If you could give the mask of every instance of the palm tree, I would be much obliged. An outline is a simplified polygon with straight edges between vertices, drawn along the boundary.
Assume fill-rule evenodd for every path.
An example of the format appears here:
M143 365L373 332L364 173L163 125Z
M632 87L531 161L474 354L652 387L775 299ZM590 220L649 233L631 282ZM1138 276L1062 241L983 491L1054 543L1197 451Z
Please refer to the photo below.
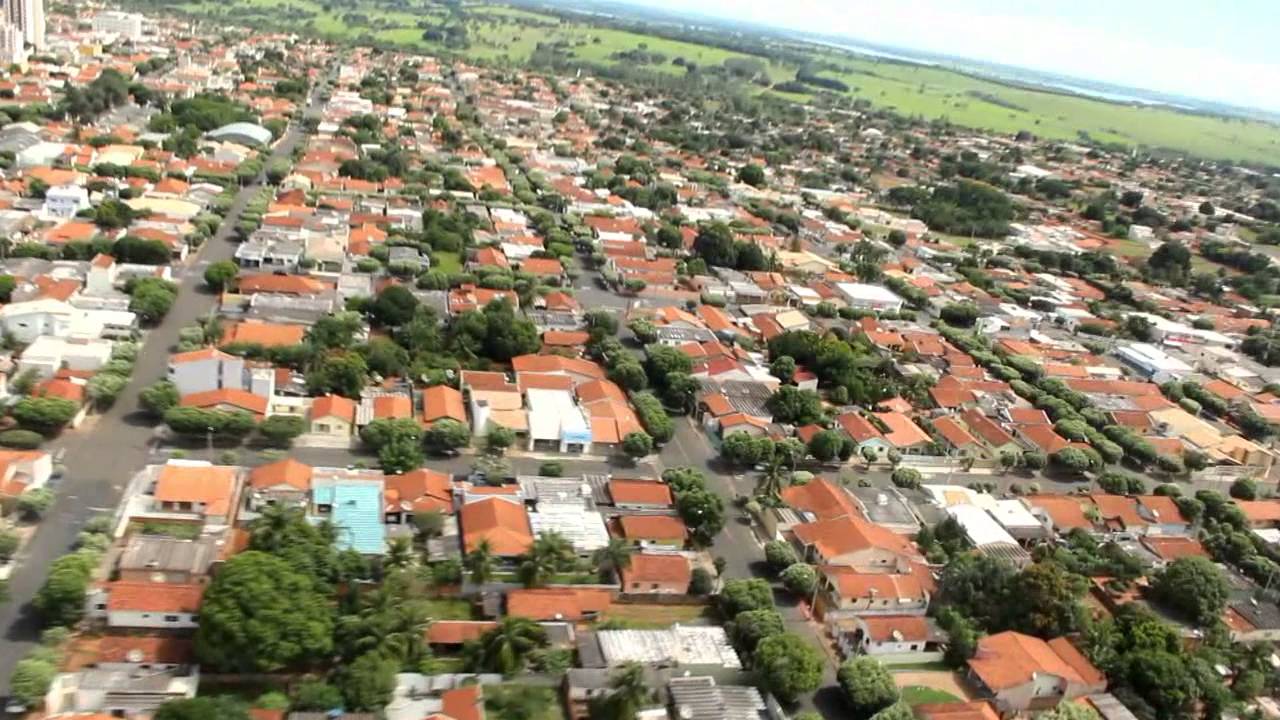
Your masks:
M496 627L485 633L480 639L477 660L480 664L480 669L510 675L523 668L529 652L546 645L545 630L531 619L507 616L503 618Z
M545 585L555 574L573 568L575 557L571 543L561 534L555 531L547 531L539 535L526 555L520 568L520 574L527 588Z
M486 539L482 539L476 546L474 550L466 556L465 561L466 568L470 575L471 583L478 585L484 585L493 576L495 561L490 542Z
M620 538L611 538L607 545L596 550L592 557L593 564L602 579L611 578L620 578L620 572L630 566L633 549L632 545Z
M593 708L592 717L599 717L609 720L634 720L640 710L651 703L653 694L643 668L639 663L630 662L621 666L610 676L609 683L610 693L599 700Z
M274 552L279 551L295 520L302 520L302 509L298 507L287 507L272 503L261 510L250 527L250 548L267 552Z
M782 466L784 453L775 453L769 462L768 468L761 477L757 485L756 494L770 500L777 500L784 485L784 478Z
M403 569L409 567L413 560L413 550L410 539L406 537L396 537L389 542L384 561L384 567L394 569Z

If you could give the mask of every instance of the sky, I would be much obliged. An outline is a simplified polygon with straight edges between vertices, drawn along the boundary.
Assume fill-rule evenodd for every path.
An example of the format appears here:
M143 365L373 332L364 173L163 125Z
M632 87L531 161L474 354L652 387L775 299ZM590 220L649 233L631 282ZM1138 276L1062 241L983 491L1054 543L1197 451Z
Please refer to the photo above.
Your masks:
M1274 38L1280 27L1280 2L1271 0L705 0L628 0L635 4L753 22L781 28L845 35L857 40L941 53L1280 112L1280 43Z

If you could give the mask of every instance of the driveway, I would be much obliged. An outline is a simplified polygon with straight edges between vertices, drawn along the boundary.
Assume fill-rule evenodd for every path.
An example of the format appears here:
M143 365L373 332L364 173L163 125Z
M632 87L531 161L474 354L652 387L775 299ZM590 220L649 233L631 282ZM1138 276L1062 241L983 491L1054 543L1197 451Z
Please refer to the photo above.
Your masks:
M41 626L30 605L52 561L72 549L77 534L87 518L114 511L131 476L148 463L155 423L137 410L140 391L166 376L171 349L177 346L180 328L207 317L213 310L215 296L204 290L202 273L188 272L182 277L176 302L162 323L148 333L137 359L131 380L110 410L95 419L91 428L81 432L69 431L47 450L65 449L66 476L57 487L55 503L20 556L9 582L10 600L0 606L0 685L7 694L9 678L16 664L38 640ZM263 178L240 190L214 238L200 248L198 261L209 263L233 258L235 247L231 235L248 202L262 186ZM302 136L301 123L293 123L270 156L288 159ZM313 95L308 114L319 108L317 98Z

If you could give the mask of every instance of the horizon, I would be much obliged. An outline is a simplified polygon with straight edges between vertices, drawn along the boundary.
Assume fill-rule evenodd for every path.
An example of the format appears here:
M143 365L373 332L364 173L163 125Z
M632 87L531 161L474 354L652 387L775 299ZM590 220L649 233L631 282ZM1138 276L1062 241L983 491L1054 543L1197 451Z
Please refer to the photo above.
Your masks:
M656 9L691 18L699 16L757 24L776 29L845 37L852 43L864 42L1047 73L1269 112L1280 112L1280 43L1273 43L1269 32L1280 25L1280 6L1258 0L1241 0L1222 8L1211 4L1141 0L1127 4L1088 0L1069 3L1057 0L1027 6L1008 0L903 0L890 4L828 0L794 0L784 6L762 0L704 0L694 9L681 0L615 0L632 7Z

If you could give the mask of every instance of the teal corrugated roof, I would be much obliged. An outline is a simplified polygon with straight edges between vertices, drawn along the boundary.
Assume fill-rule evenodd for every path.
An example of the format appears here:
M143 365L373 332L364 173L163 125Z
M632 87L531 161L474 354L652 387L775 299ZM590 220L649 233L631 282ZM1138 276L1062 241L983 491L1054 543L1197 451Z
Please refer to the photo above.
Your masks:
M385 548L385 526L383 522L381 488L375 483L337 483L332 486L332 522L338 529L337 546L341 549L352 549L364 555L381 555Z

